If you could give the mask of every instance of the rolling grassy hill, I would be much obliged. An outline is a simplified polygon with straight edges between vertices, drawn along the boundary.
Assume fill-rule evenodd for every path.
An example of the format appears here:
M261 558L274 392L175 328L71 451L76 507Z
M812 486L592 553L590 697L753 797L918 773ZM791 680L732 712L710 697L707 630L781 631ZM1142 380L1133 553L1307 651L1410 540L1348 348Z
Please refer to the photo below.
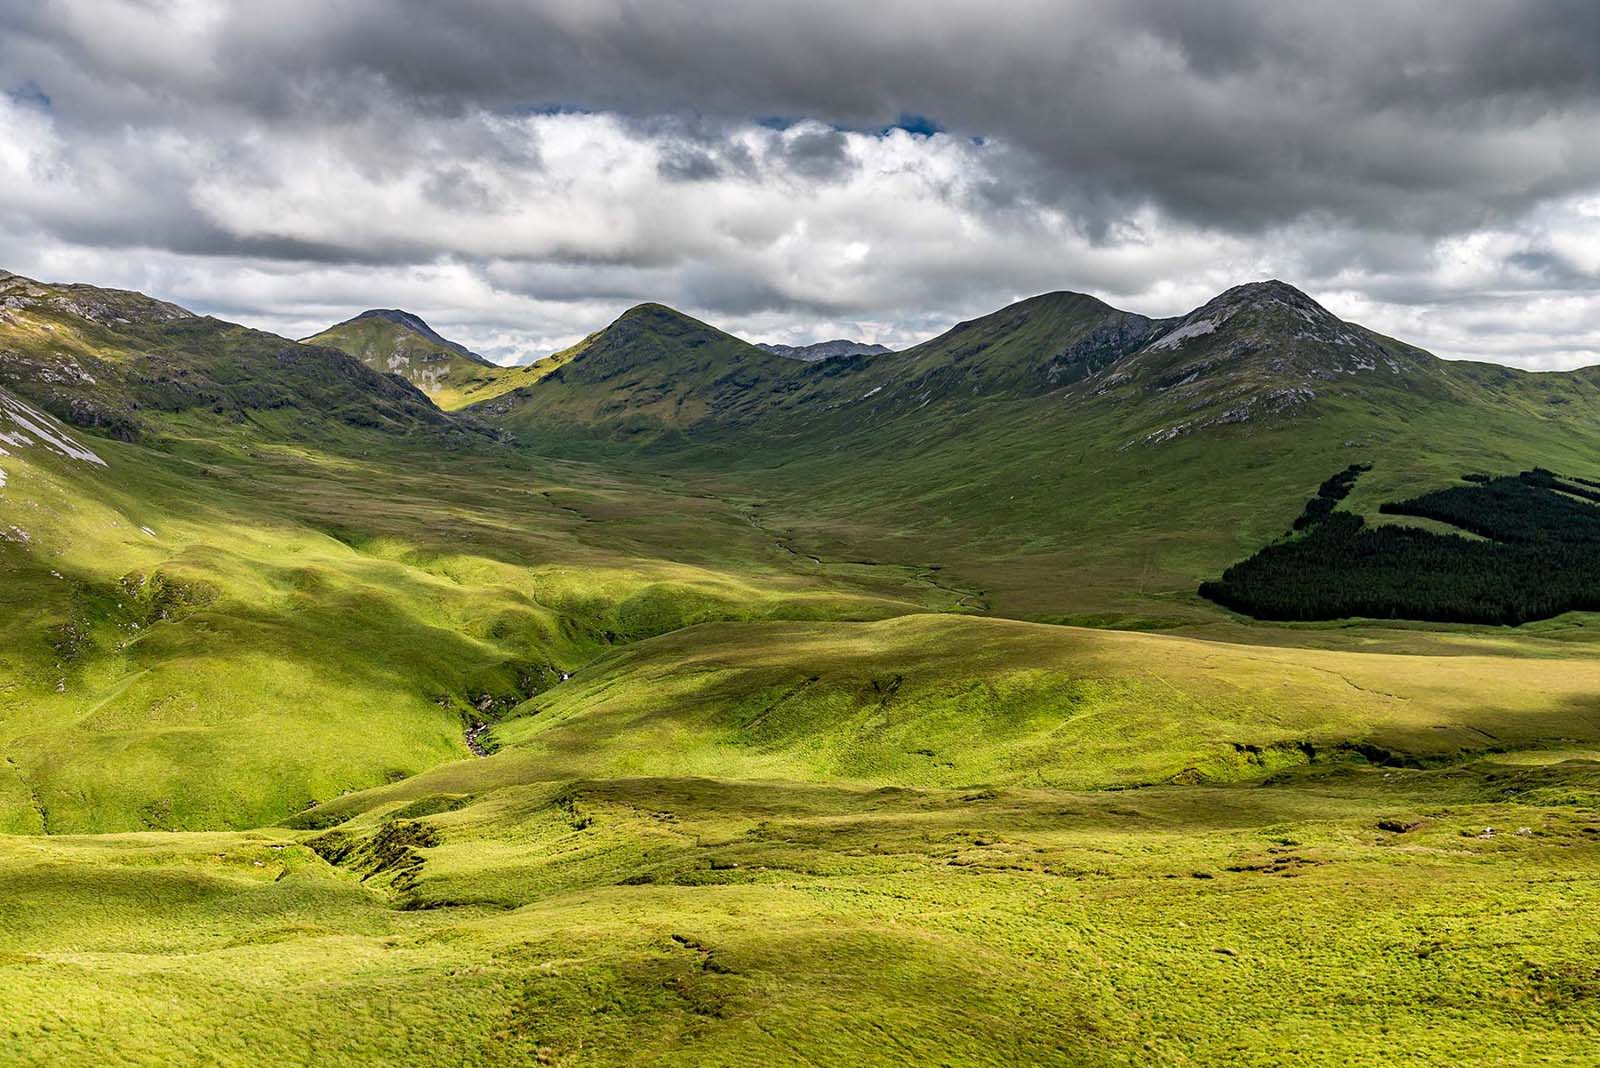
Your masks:
M549 361L484 381L485 401L454 412L341 350L248 331L134 294L0 277L0 1040L0 1064L256 1064L505 1064L1587 1064L1600 1023L1594 913L1600 850L1600 670L1593 615L1570 613L1515 628L1363 620L1262 624L1199 598L1197 585L1282 534L1329 475L1371 461L1340 506L1366 515L1477 470L1600 478L1594 375L1535 375L1450 363L1343 322L1277 282L1236 288L1179 320L1148 320L1075 293L1033 298L909 350L805 362L774 355L660 305L644 305Z
M424 1042L441 1063L805 1063L810 1061L1109 1064L1148 1060L1299 1064L1536 1060L1581 1065L1593 1038L1594 866L1600 854L1600 763L1591 719L1594 661L1480 653L1454 658L1299 652L971 619L915 616L879 624L691 628L596 662L498 727L506 748L307 811L288 828L237 833L0 839L13 970L31 977L0 992L11 1032L50 1056L81 1059L102 1048L108 1028L135 1064L179 1054L239 1063L263 1053L295 1062L306 1035L353 1063L380 1063ZM1211 772L1128 789L1202 754ZM886 703L868 680L901 677Z
M597 472L539 470L514 461L500 468L451 453L447 462L377 441L357 458L256 443L250 454L173 459L114 442L93 442L106 466L8 446L0 512L4 603L0 729L7 741L5 826L30 831L246 826L280 817L306 804L466 753L463 728L490 708L516 702L609 645L706 619L871 617L949 601L905 571L803 578L730 509ZM670 551L686 525L719 539L696 551Z

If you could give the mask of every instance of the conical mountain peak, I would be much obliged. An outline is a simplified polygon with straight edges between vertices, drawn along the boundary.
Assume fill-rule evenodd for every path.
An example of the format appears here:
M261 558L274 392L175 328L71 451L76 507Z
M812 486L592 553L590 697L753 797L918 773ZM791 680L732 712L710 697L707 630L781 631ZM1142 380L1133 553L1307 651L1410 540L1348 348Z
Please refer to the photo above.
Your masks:
M445 338L436 331L419 315L397 308L367 310L318 334L304 340L314 343L329 344L350 351L348 345L337 343L346 335L360 335L365 349L392 344L397 351L432 347L487 366L492 366L491 362L459 343ZM351 352L359 358L365 358L369 352ZM409 340L403 335L414 335Z

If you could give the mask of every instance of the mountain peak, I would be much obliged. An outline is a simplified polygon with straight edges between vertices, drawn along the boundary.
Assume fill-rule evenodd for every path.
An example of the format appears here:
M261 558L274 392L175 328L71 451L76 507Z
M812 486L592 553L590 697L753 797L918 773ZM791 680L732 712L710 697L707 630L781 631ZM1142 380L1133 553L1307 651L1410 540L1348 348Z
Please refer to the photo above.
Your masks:
M600 338L631 338L645 333L697 345L706 343L712 339L732 338L726 332L675 308L656 302L646 302L630 307L593 337Z
M485 381L499 370L495 364L462 345L441 336L418 315L399 308L370 309L302 340L302 343L334 348L351 355L373 370L398 376L445 404L462 390Z
M433 345L478 363L492 366L491 362L462 345L445 338L430 327L428 323L419 316L404 309L369 309L322 333L327 334L349 326L375 321L393 324L418 336Z
M1037 295L1017 302L1010 307L1017 308L1024 308L1101 306L1108 307L1101 299L1090 294L1068 290L1056 290Z
M1227 324L1249 320L1254 327L1269 324L1282 329L1288 329L1297 337L1314 339L1328 344L1349 345L1357 340L1345 323L1297 288L1279 280L1272 279L1234 286L1177 320L1172 328L1147 346L1148 351L1174 350L1197 338L1216 333Z
M1251 307L1255 308L1284 307L1305 317L1336 319L1333 315L1308 295L1294 286L1277 279L1271 279L1263 281L1241 284L1225 291L1208 304L1229 308Z
M772 385L803 366L770 353L673 308L650 301L630 308L608 325L557 356L564 362L519 396L521 401L538 396L538 410L585 411L587 418L643 417L684 426L714 411L727 416L759 401ZM500 405L507 412L517 405L518 397Z
M658 302L644 302L633 306L622 313L610 326L615 326L626 323L645 323L658 325L673 324L711 329L709 325L679 310Z
M1155 444L1205 427L1249 422L1257 418L1288 416L1328 392L1344 391L1343 383L1359 376L1393 382L1427 369L1432 357L1387 341L1362 327L1341 320L1297 288L1275 279L1234 286L1179 319L1167 321L1165 329L1097 385L1097 393L1117 393L1129 388L1156 400L1165 425L1139 440Z
M431 334L435 333L421 317L401 309L370 309L360 313L350 321L373 318L380 319L395 323L424 334Z
M1291 284L1275 278L1238 284L1224 291L1219 297L1227 297L1231 295L1258 300L1284 300L1316 304L1306 293Z

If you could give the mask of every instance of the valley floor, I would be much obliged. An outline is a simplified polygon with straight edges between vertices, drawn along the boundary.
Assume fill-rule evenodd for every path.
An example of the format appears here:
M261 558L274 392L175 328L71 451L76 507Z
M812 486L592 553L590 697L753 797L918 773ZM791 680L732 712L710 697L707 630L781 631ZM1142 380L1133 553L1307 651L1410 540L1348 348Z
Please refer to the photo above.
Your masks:
M1228 559L1232 546L1130 551L1078 615L1047 623L988 615L1069 601L1092 558L1057 573L1049 553L1028 557L1027 599L985 581L1006 560L900 554L886 535L866 558L839 517L807 527L720 479L699 481L513 454L433 458L229 441L170 441L168 454L97 440L112 474L41 454L8 457L0 559L0 840L0 1065L1322 1065L1593 1064L1600 1026L1600 674L1591 616L1573 614L1517 630L1359 623L1265 627L1206 606L1170 574ZM1156 631L1060 625L1062 620L1161 624ZM960 531L941 531L918 546L956 546Z

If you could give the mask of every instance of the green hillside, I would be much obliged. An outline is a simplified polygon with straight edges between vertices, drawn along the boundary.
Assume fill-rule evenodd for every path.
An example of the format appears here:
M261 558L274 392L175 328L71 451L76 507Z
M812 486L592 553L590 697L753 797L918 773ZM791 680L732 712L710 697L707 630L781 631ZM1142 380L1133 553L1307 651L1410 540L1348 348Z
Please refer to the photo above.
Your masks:
M609 645L708 618L880 616L949 599L903 574L802 578L730 509L601 472L536 467L516 458L427 453L369 437L356 457L258 441L245 453L188 446L183 460L106 440L92 442L105 467L46 451L8 447L0 509L3 623L0 729L7 741L4 825L16 830L67 831L250 826L467 752L463 730L483 709L514 704ZM694 527L722 532L699 552L673 552L669 545Z
M1600 727L1562 707L1583 704L1600 684L1600 662L1544 650L1543 658L1518 661L1486 641L1463 641L1449 656L1297 649L955 616L915 614L869 623L714 623L651 638L591 662L565 683L510 710L490 730L500 750L488 760L438 769L372 795L389 800L468 792L516 780L716 777L925 789L962 789L977 785L1092 790L1170 783L1260 783L1287 769L1355 761L1429 768L1515 754L1534 759L1600 750ZM319 821L374 802L358 796L317 809Z
M1306 547L1306 504L1333 481L1325 512L1441 535L1497 504L1489 534L1547 541L1534 527L1584 532L1600 479L1600 400L1592 371L1546 376L1444 361L1336 318L1282 282L1237 287L1180 319L1152 320L1065 292L1032 298L907 350L806 362L774 355L661 305L643 305L540 365L489 372L450 347L431 397L329 339L301 345L131 293L0 279L0 1064L938 1064L1587 1064L1600 1028L1600 900L1600 616L1567 611L1515 627L1365 618L1266 623L1199 596L1199 586L1268 545ZM341 340L392 355L394 320L371 315Z
M1468 470L1511 474L1537 465L1582 477L1600 477L1600 382L1592 370L1543 374L1444 360L1335 318L1289 286L1274 282L1238 287L1179 320L1151 321L1072 293L1032 298L901 353L770 366L750 358L706 370L688 351L652 340L647 367L681 369L688 386L669 390L633 371L568 384L555 377L469 410L537 451L656 471L760 503L759 522L803 556L940 564L951 585L983 592L982 605L1024 618L1169 626L1214 621L1219 614L1195 595L1199 585L1283 533L1322 479L1354 462L1374 463L1347 506L1376 518L1379 503L1447 484Z
M382 1063L423 1042L442 1063L798 1063L819 1058L892 1065L907 1057L993 1064L995 1048L1032 1063L1112 1065L1151 1056L1219 1063L1384 1061L1399 1047L1417 1064L1526 1059L1582 1064L1596 1022L1589 984L1600 774L1594 731L1565 699L1594 693L1594 660L1491 653L1426 657L1221 646L1165 637L919 616L885 623L694 628L593 664L504 724L506 749L307 811L288 831L0 840L16 969L32 977L0 993L13 1032L54 1057L91 1057L114 1027L117 1048L138 1063L188 1050L234 1063L265 1053L298 1063L303 1033L354 1063ZM1166 774L1209 748L1204 768ZM1012 764L1026 753L1050 754L1054 764Z
M647 303L628 310L609 326L553 358L561 362L532 383L471 409L513 430L537 436L561 435L573 427L631 446L657 446L704 425L726 426L763 418L774 401L806 381L809 364L775 355L665 306Z
M302 343L338 349L354 357L373 370L402 377L423 392L441 408L460 407L464 397L492 390L503 369L459 344L441 337L419 317L397 309L372 309L304 339Z
M276 336L207 317L138 294L79 285L45 285L11 274L0 275L0 338L0 385L74 424L126 441L181 431L177 428L196 421L225 424L243 431L329 439L357 430L450 435L463 426L446 418L417 391L330 348L299 345Z

